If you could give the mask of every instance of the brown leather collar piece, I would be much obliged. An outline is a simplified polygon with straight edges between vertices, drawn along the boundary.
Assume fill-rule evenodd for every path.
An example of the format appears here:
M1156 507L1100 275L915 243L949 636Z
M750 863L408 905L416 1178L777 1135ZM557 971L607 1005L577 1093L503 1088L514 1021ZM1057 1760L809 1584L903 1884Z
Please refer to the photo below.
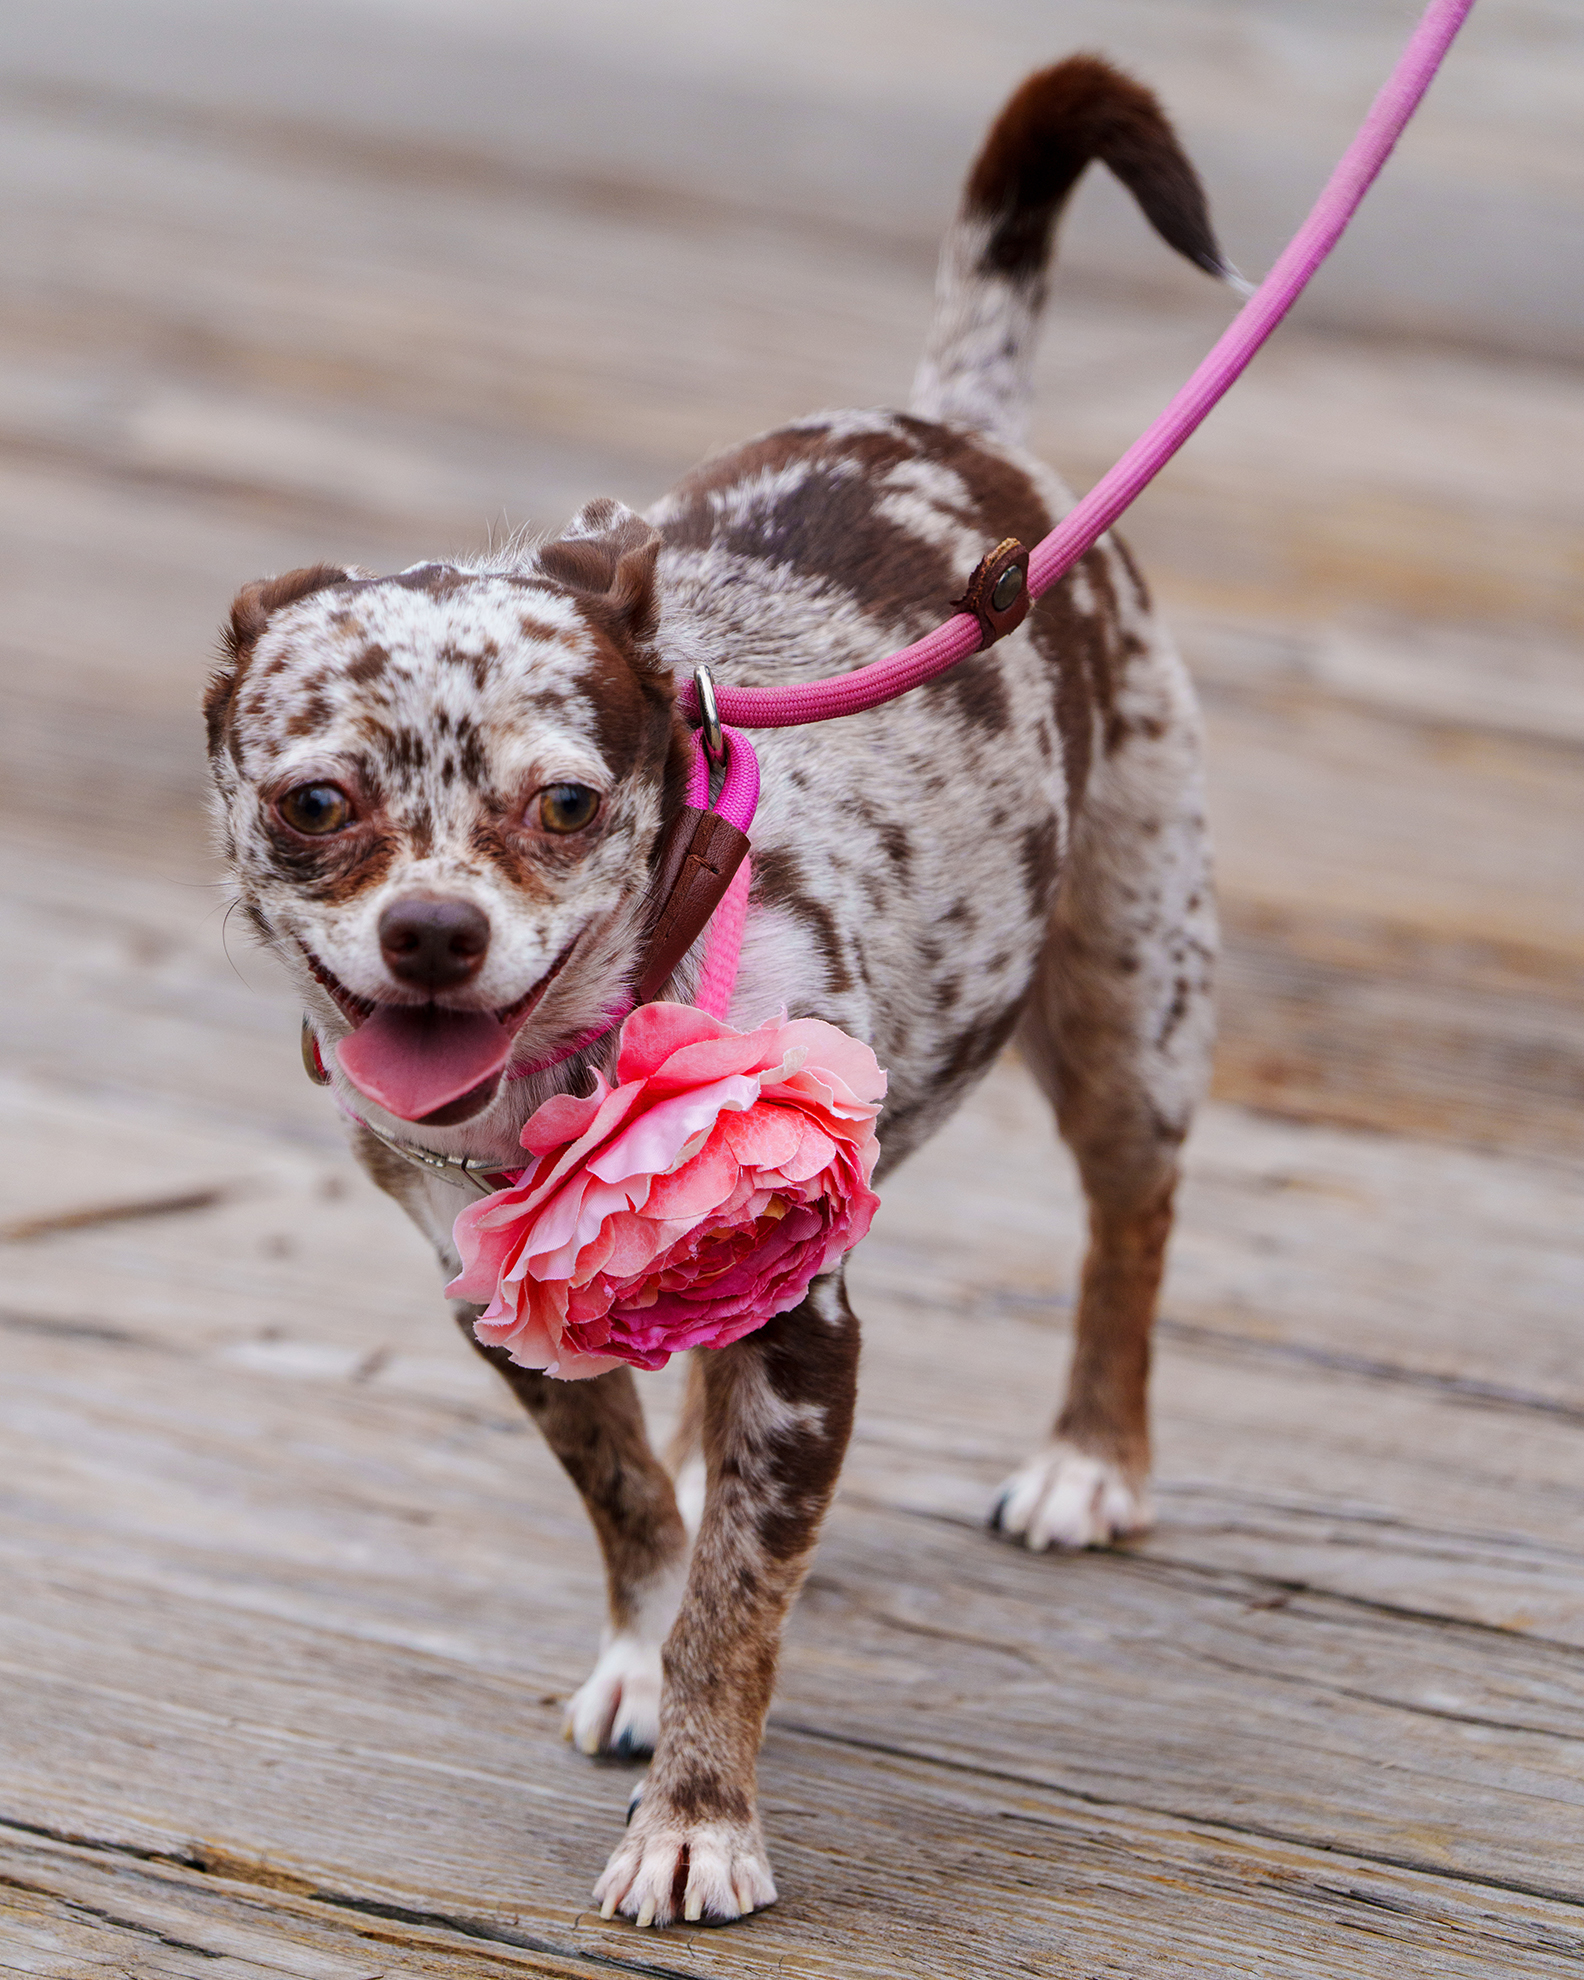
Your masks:
M747 835L717 814L685 805L670 826L651 892L655 907L635 994L638 1004L656 999L726 893L750 846Z
M972 614L979 623L981 638L977 651L981 651L1019 627L1029 610L1028 571L1031 553L1016 538L1005 539L976 566L963 597L953 602L954 609Z

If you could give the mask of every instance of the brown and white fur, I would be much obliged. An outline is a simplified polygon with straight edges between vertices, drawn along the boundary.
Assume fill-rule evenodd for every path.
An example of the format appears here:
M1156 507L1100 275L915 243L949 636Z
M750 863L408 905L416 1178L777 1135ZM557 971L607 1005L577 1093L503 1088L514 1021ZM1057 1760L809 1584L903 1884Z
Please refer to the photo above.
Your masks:
M223 843L256 930L294 972L326 1055L372 1005L426 1001L505 1013L523 1064L590 1028L630 981L657 839L681 800L684 754L673 682L702 660L730 684L785 684L859 668L940 624L984 552L1010 534L1032 546L1071 501L1061 482L1017 445L1055 218L1088 160L1104 159L1175 248L1223 274L1197 182L1152 97L1098 60L1081 56L1028 80L991 131L944 249L938 308L910 411L820 414L705 463L641 518L613 501L593 501L556 541L380 578L327 565L250 585L238 597L206 709ZM1011 637L894 704L826 726L763 733L751 901L731 1021L815 1014L870 1042L890 1076L881 1168L893 1167L946 1118L1015 1036L1076 1159L1091 1215L1068 1392L1047 1444L1006 1482L992 1522L1033 1548L1097 1546L1147 1525L1149 1336L1181 1144L1207 1073L1214 932L1194 694L1126 551L1114 538L1099 543ZM741 1916L776 1896L755 1806L755 1767L783 1624L830 1501L852 1421L859 1332L839 1270L815 1282L803 1304L735 1345L694 1359L686 1420L668 1471L651 1451L631 1374L563 1384L487 1350L586 1499L609 1573L609 1625L602 1655L569 1709L569 1733L587 1753L655 1754L641 1798L595 1895L640 1925ZM416 1126L383 1114L336 1077L342 1100L398 1141L510 1165L531 1109L611 1060L609 1039L544 1074L499 1087L469 1118ZM412 901L479 911L488 941L455 985L426 988L392 973L380 932L387 909ZM458 1191L355 1128L359 1158L429 1235L448 1275ZM307 783L344 793L348 822L319 837L292 828L279 801ZM535 794L566 783L596 791L600 809L584 830L546 831ZM672 1477L696 1484L705 1481L691 1541ZM700 962L696 946L668 993L687 1000Z

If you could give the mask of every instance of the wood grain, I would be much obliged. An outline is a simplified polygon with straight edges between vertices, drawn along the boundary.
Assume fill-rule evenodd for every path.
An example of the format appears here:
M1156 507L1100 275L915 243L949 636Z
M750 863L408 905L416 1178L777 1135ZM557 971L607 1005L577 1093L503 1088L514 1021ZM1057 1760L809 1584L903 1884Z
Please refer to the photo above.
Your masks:
M332 1110L301 1075L290 995L235 929L205 844L196 700L216 623L239 581L333 553L383 569L478 542L503 519L549 527L596 491L645 501L706 450L819 404L892 401L906 385L928 303L934 217L978 118L1052 25L1034 9L931 8L929 33L879 0L813 17L634 7L254 10L71 0L20 23L3 62L0 345L0 947L6 959L0 1357L0 1974L830 1976L1517 1976L1575 1973L1584 1957L1584 1224L1584 918L1576 331L1564 261L1505 290L1490 270L1577 225L1571 23L1547 8L1479 10L1480 84L1450 75L1392 171L1403 200L1129 520L1205 694L1227 942L1217 1094L1192 1140L1157 1355L1158 1528L1125 1551L1030 1558L982 1530L1000 1478L1045 1434L1066 1359L1082 1210L1043 1105L1014 1059L896 1180L852 1274L866 1339L859 1420L840 1500L792 1627L761 1769L782 1903L733 1932L639 1936L585 1908L635 1775L563 1747L560 1712L598 1643L602 1577L576 1496L444 1314L425 1247L348 1162ZM1084 5L1067 22L1175 88L1230 225L1255 240L1343 134L1390 23L1350 11ZM1080 485L1108 464L1188 371L1226 309L1124 235L1132 217L1086 192L1041 363L1037 442ZM1468 266L1440 290L1427 243L1454 213ZM1417 341L1399 335L1397 283L1445 310ZM673 1369L644 1385L659 1430L678 1403Z

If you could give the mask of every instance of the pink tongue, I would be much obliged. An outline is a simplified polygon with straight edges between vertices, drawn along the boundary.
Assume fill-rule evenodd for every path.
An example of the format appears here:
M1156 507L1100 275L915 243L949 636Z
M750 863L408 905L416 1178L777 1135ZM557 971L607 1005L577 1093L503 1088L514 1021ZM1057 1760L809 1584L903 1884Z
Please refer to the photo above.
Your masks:
M502 1069L511 1051L511 1036L489 1013L446 1010L438 1007L387 1007L380 1008L337 1047L337 1058L346 1075L360 1092L400 1119L418 1121L473 1090Z

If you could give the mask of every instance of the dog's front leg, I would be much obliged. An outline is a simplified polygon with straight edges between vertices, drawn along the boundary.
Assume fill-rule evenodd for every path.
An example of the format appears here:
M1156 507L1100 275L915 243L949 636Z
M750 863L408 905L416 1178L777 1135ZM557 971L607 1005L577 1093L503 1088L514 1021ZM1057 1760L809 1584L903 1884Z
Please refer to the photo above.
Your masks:
M539 1426L550 1447L581 1494L601 1545L607 1580L609 1620L598 1662L568 1706L567 1735L583 1752L629 1759L648 1754L655 1746L661 1687L661 1646L675 1616L686 1573L688 1542L669 1479L650 1447L634 1378L623 1368L588 1381L564 1382L512 1363L504 1350L479 1343L473 1332L474 1306L456 1307L458 1325L474 1347L495 1366Z
M680 1613L664 1648L659 1744L629 1829L594 1890L606 1917L621 1912L642 1926L683 1920L723 1922L770 1904L776 1894L756 1810L756 1763L786 1613L807 1568L850 1434L856 1386L859 1331L838 1272L815 1282L803 1303L744 1340L704 1355L706 1502Z

